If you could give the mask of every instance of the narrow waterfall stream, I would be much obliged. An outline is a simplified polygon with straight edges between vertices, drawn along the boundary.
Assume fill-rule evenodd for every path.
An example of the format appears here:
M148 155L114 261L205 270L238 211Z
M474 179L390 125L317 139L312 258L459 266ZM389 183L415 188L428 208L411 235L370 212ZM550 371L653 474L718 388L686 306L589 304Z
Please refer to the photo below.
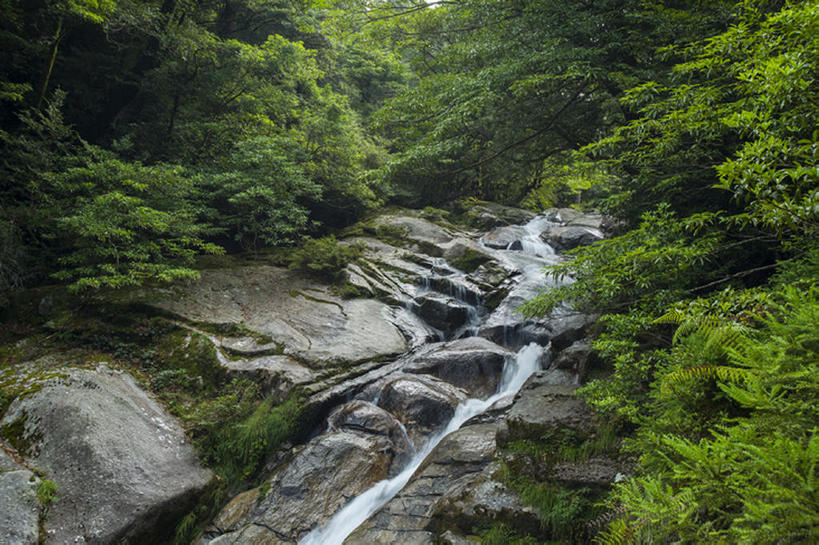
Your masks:
M544 348L532 342L520 349L513 357L509 357L504 366L500 383L495 394L485 399L468 399L458 406L452 418L444 428L430 437L424 445L418 450L400 473L392 478L380 481L348 503L326 524L313 530L300 541L298 545L339 545L366 520L400 492L423 462L445 437L458 429L471 418L482 413L503 397L516 394L530 376L540 368ZM544 267L557 259L554 250L540 239L539 234L552 223L542 215L522 226L527 234L520 239L519 250L494 250L484 247L487 251L522 273L516 289L530 296L536 287L542 285ZM455 337L475 335L479 321L478 310L470 305L469 320L455 332ZM457 281L450 281L446 284L451 295L461 301L471 303L469 295ZM452 271L444 260L438 260L432 271L435 278L440 270L445 274ZM421 288L428 291L433 288L431 278L421 278Z
M341 545L352 532L371 515L396 495L406 484L421 464L439 443L448 435L457 430L469 419L482 413L503 397L516 394L531 374L540 369L540 364L544 349L533 343L521 349L513 358L509 358L504 367L501 382L496 393L486 399L469 399L459 405L447 426L429 439L422 449L418 451L405 468L393 478L381 481L354 499L334 516L326 526L314 530L300 541L298 545Z

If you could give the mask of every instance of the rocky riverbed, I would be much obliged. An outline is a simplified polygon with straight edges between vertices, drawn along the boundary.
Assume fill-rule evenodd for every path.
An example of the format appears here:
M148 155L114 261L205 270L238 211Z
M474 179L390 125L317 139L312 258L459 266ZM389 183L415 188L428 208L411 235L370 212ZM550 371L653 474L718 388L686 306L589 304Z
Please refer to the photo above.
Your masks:
M342 297L337 289L280 266L255 263L201 270L201 280L182 287L141 289L122 296L177 328L176 342L213 357L218 373L255 383L264 396L278 403L297 391L303 395L316 424L301 443L270 454L261 482L246 490L233 490L196 542L200 545L329 543L362 544L479 543L480 530L507 523L534 536L552 536L541 511L526 502L509 471L568 490L601 491L626 469L622 461L606 456L545 462L517 447L523 442L558 436L580 441L593 435L596 422L574 393L594 359L585 337L595 318L565 311L540 320L524 320L515 310L547 283L542 268L562 260L562 250L603 239L606 227L603 217L560 208L540 215L488 205L475 211L472 229L432 220L413 210L385 214L372 221L369 229L351 230L341 243L362 248L362 256L346 267L345 278L358 297ZM69 352L40 354L23 340L3 365L3 391L14 392L2 406L3 449L0 453L0 543L163 543L171 541L175 526L218 481L200 460L176 418L145 390L146 381L111 362ZM368 505L360 524L331 535L326 528L336 514L374 487L395 488ZM55 483L58 498L43 500L43 482Z

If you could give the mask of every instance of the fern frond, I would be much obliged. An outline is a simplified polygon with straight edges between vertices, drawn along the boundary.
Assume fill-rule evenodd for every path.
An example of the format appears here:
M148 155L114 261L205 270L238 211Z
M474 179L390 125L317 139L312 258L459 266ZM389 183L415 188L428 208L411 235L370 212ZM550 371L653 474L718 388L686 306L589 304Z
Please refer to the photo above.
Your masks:
M672 338L673 344L678 344L684 339L692 335L696 335L705 339L703 346L707 351L715 348L736 350L741 347L752 329L743 325L718 316L705 314L693 316L679 309L673 309L653 321L657 324L674 324L678 326Z
M668 393L676 387L683 387L698 379L707 379L718 380L723 382L738 383L747 381L753 374L751 370L738 367L710 365L705 365L681 369L670 373L663 378L661 388L662 393Z
M595 536L594 541L597 545L633 545L637 543L636 538L636 532L635 527L624 518L619 518L610 522L607 529Z

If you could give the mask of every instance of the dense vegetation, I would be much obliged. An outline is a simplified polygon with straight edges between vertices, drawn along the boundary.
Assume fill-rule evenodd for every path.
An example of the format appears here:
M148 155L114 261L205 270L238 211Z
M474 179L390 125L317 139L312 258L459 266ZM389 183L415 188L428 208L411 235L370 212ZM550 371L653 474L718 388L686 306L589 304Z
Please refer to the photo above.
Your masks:
M628 438L623 449L638 459L636 476L616 486L606 503L609 515L595 539L602 543L807 543L819 541L818 443L819 303L819 176L816 163L819 48L819 1L511 0L220 0L192 2L173 0L0 0L0 308L9 293L57 281L75 292L193 278L198 255L297 245L305 235L325 236L385 203L446 207L459 198L473 197L539 208L572 203L599 208L619 220L617 237L580 250L549 274L574 276L578 281L532 300L525 311L545 315L565 300L581 311L601 314L594 347L608 375L582 390L590 406ZM260 441L279 441L293 422L289 410L242 402L248 421L233 428L255 470ZM316 238L293 252L293 265L320 276L334 277L344 253L331 238ZM535 542L507 527L488 531L486 542ZM563 542L579 539L567 526L552 535ZM510 478L522 493L536 497L531 484Z

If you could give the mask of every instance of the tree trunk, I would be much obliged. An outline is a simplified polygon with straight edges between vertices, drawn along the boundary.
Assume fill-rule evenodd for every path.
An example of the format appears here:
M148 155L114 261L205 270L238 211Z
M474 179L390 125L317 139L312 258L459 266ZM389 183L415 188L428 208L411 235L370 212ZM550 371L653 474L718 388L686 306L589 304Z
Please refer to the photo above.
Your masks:
M60 42L63 36L62 27L64 18L60 17L56 31L53 40L50 60L45 74L42 85L35 108L39 109L46 95L51 76L56 59Z

